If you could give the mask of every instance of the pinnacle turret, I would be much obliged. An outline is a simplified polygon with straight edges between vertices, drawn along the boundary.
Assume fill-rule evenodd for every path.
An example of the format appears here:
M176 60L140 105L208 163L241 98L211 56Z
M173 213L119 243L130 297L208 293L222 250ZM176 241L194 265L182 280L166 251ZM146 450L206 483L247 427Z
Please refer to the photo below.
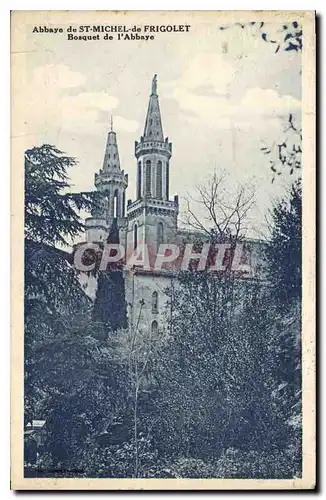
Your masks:
M111 115L110 130L107 137L107 140L103 165L103 171L106 172L111 171L116 172L121 170L120 166L120 162L117 141L116 134L113 130L113 120Z
M150 97L143 136L145 140L149 140L164 141L163 131L160 110L158 97L157 92L157 75L154 75L152 82L151 94Z

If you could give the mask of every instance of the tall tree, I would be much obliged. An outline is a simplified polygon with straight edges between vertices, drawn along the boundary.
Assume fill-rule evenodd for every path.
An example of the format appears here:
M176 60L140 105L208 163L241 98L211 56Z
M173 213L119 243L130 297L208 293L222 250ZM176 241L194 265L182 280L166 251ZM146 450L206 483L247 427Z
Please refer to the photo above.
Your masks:
M67 193L70 187L67 170L77 164L75 159L65 155L53 146L45 145L25 151L25 301L25 312L28 316L38 304L45 313L57 311L61 308L72 307L83 295L82 291L72 266L72 255L61 247L69 245L69 239L74 238L83 228L83 223L78 211L82 209L90 209L92 201L90 195L83 193Z
M64 330L66 318L82 309L87 311L90 305L89 301L81 288L73 267L71 254L59 246L69 244L69 238L76 236L83 227L82 219L79 214L79 209L88 209L91 205L91 197L86 194L73 194L66 192L70 187L67 170L77 164L75 159L65 155L54 146L45 145L25 151L25 281L24 285L25 301L25 416L27 421L39 411L39 402L46 397L38 380L40 374L38 370L38 359L35 349L36 344L50 342L57 333Z
M93 314L93 319L103 325L107 333L111 332L115 332L119 329L123 329L127 327L127 318L125 296L125 286L121 260L120 262L109 263L107 270L99 271L98 282ZM120 244L119 231L116 218L114 218L106 243Z
M291 188L289 195L285 197L277 203L271 213L271 223L270 225L271 235L266 247L266 254L268 261L269 275L273 288L274 296L281 308L288 308L292 306L294 301L301 301L302 273L302 195L301 181L299 179Z

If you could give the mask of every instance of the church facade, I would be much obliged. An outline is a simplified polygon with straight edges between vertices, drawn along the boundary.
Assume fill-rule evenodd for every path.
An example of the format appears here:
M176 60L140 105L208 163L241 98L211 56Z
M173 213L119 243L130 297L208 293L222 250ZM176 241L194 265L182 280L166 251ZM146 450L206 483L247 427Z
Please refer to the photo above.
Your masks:
M125 260L127 261L137 248L146 246L150 258L156 256L161 244L174 244L181 247L196 240L205 241L200 233L178 229L179 198L176 194L171 200L170 191L170 164L172 156L172 143L164 136L157 87L157 78L155 74L152 83L143 135L135 143L135 165L137 175L135 199L126 201L125 193L128 186L128 175L121 167L118 146L117 136L113 129L112 119L107 139L102 169L95 173L95 188L101 194L99 202L89 218L85 219L86 243L105 243L114 219L118 222L120 242L125 247ZM155 332L164 329L168 312L167 303L167 290L175 286L175 274L171 268L158 270L141 268L136 266L132 270L125 268L125 279L126 299L129 322L138 325L140 329L150 329ZM90 296L94 297L96 292L96 278L88 278L84 285ZM256 245L253 245L250 260L255 261L259 260Z

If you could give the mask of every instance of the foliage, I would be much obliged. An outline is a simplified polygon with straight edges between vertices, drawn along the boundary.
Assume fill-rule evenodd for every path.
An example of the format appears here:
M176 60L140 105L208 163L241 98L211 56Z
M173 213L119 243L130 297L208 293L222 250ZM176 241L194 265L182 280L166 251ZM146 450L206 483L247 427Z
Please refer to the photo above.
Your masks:
M44 145L40 147L35 147L25 152L25 233L27 240L52 245L59 243L68 244L68 237L73 238L84 228L81 217L77 214L79 210L91 208L91 198L89 194L66 192L70 186L66 170L76 165L76 159L66 156L54 146Z
M264 155L268 155L270 168L273 174L272 183L274 180L276 175L281 175L288 172L290 176L296 173L301 173L302 161L302 129L296 124L292 113L290 113L284 131L284 136L281 141L271 146L263 146L260 148Z
M111 331L116 331L127 326L124 278L121 270L100 272L99 276L93 315L95 321L102 322L108 332Z
M267 32L262 32L261 37L265 42L273 44L276 46L275 53L279 52L281 45L284 51L289 51L302 52L302 34L303 36L302 28L297 21L293 21L293 22L282 25L282 30L280 30L280 34L277 40L271 39ZM260 23L260 30L262 30L264 23ZM252 25L255 23L251 23Z
M160 455L177 462L180 457L190 457L200 463L211 464L202 468L213 477L224 477L216 468L217 459L229 447L239 450L239 462L234 464L236 477L240 477L248 452L253 453L257 461L256 468L263 467L257 477L267 477L269 465L263 465L268 456L274 457L275 478L283 473L277 466L277 457L282 456L287 467L286 477L291 477L300 471L300 424L293 428L292 421L295 416L300 420L301 380L300 349L300 311L294 310L285 318L280 316L266 287L259 284L246 285L234 284L234 305L227 304L225 314L221 314L221 302L216 301L214 293L215 281L210 279L203 273L197 273L195 285L190 274L184 278L178 291L174 293L173 303L175 310L171 324L172 334L158 352L155 378L158 390L155 399L159 420L153 434ZM188 477L205 477L204 472L193 472ZM230 299L230 287L224 287L225 292Z
M294 21L285 24L279 29L277 33L271 37L269 33L269 29L265 22L257 22L253 21L248 23L235 23L242 29L249 29L256 37L257 33L263 41L270 44L275 48L275 54L281 50L288 51L302 52L303 42L303 35L302 28L298 22ZM233 25L220 26L220 30L230 29Z
M266 251L266 255L269 265L269 275L270 279L273 284L274 296L280 306L287 308L293 301L301 298L302 277L301 272L302 244L302 193L301 182L297 181L291 188L289 195L277 203L271 213L271 235L267 244Z
M273 286L259 279L243 279L228 267L225 273L192 270L180 272L167 291L169 302L166 312L168 331L163 334L139 329L139 318L133 318L127 329L123 278L120 264L98 272L99 285L94 309L81 288L69 254L55 246L78 231L79 218L76 205L67 206L56 179L53 157L61 153L46 148L29 156L38 167L25 175L37 178L26 181L26 189L39 194L33 197L29 191L26 198L38 200L36 204L30 203L26 220L25 353L25 407L26 421L38 418L46 420L46 439L40 448L38 462L25 470L29 476L62 477L158 477L289 478L301 475L301 329L299 284L300 260L297 256L291 268L285 254L292 255L301 249L301 189L298 184L293 188L290 202L282 201L274 210L272 220L272 236L266 252L270 276L278 285ZM206 231L215 242L242 239L243 224L253 199L240 189L235 199L235 208L225 200L208 213ZM42 210L41 160L51 165L44 189L47 209ZM47 214L54 215L56 203L61 219L55 227L47 226ZM64 169L71 162L66 158L58 170L66 183ZM208 208L210 192L203 190L201 200ZM27 462L33 454L33 441L25 449ZM118 242L114 224L108 240ZM281 288L287 299L285 309L283 297L277 295ZM228 215L222 221L223 209ZM140 302L139 317L144 303Z
M125 296L125 290L124 279L121 262L118 263L111 263L106 270L98 271L98 281L93 313L94 320L102 323L104 327L108 332L127 328L127 318ZM114 219L109 235L107 239L107 243L119 244L119 233L116 219Z
M212 477L225 478L233 479L231 478L273 479L301 477L301 467L295 463L296 459L292 455L291 449L277 450L270 452L245 451L232 448L228 448L221 456L214 466Z
M89 308L89 301L80 287L77 277L71 265L71 255L55 245L67 243L67 238L76 236L83 226L77 210L90 207L90 199L88 195L64 193L69 188L67 169L76 164L76 160L65 155L53 146L45 145L25 151L25 309L25 418L29 420L40 412L40 402L47 397L45 389L39 381L39 373L37 369L37 357L35 353L35 344L53 342L55 336L63 332L68 317Z

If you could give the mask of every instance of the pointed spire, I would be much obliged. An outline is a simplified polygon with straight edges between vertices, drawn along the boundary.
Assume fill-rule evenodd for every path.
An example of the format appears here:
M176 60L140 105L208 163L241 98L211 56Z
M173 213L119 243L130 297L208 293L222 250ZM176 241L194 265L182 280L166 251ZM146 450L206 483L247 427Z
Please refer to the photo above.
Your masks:
M155 74L152 81L151 92L147 114L143 136L145 140L149 140L164 141L161 117L158 97L157 92L157 75Z
M121 171L118 147L117 143L116 134L113 130L113 118L111 114L110 123L110 130L108 134L104 159L103 166L103 171Z

